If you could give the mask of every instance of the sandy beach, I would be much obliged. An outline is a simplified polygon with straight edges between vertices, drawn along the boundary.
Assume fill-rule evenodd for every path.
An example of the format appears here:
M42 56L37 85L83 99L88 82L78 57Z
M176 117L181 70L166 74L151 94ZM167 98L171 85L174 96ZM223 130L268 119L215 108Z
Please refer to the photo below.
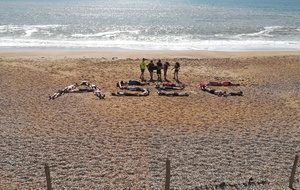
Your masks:
M236 189L281 190L288 189L289 179L295 156L300 153L300 52L217 52L195 51L120 51L78 51L0 52L0 184L0 189L46 189L45 162L50 166L52 185L52 189L90 189L111 190L140 189L153 190L164 189L166 161L167 157L171 163L171 189L181 190L198 189ZM119 90L116 85L119 80L140 79L139 63L143 57L148 59L167 61L171 63L167 78L174 83L171 69L175 62L180 62L179 80L187 86L182 91L190 93L188 97L173 97L157 96L154 83L149 84L150 95L146 97L120 97L110 96L111 92ZM104 100L100 100L91 93L67 93L54 100L49 100L48 96L69 85L83 81L84 79L99 86L106 96ZM202 91L198 88L198 83L212 81L230 81L241 86L211 87L227 91L243 91L244 96L219 97ZM300 188L300 169L297 170L294 186ZM144 75L149 79L149 74L147 70Z

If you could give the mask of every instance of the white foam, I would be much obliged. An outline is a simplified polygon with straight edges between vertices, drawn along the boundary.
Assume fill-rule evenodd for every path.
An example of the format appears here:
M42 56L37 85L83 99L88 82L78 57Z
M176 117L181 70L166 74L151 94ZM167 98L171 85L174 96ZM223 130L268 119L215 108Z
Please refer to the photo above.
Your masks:
M30 36L33 32L36 32L41 29L51 29L66 26L64 25L0 25L0 32L2 33L7 32L12 33L20 31L24 31L26 35L26 36Z
M133 30L135 31L114 31L102 32L94 34L73 34L72 37L94 37L109 36L113 36L117 34L127 33L132 34L137 34L140 32L137 30Z
M27 37L31 36L33 32L34 33L38 31L35 27L34 29L29 29L24 32L26 33L25 36Z
M295 27L277 26L269 26L265 27L260 31L252 33L242 34L236 35L237 38L248 37L274 37L276 33L288 33L293 32L300 31L300 29Z
M0 44L0 48L14 47L21 48L28 48L32 47L37 48L78 48L82 49L97 48L118 48L136 50L198 50L221 51L236 51L259 50L300 50L300 42L292 41L255 41L251 40L245 41L230 40L232 41L218 40L206 40L194 42L160 42L160 43L148 41L121 41L113 40L107 41L85 40L78 41L60 40L42 40L20 39L1 39Z

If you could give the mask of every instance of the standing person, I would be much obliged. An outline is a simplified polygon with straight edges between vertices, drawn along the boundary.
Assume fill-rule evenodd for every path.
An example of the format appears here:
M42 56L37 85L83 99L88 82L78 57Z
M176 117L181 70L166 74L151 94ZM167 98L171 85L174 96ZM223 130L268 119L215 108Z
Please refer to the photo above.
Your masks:
M169 62L165 62L167 63L164 63L163 67L164 75L164 81L168 82L167 77L167 71L169 66L170 66Z
M153 71L155 66L153 62L153 60L151 60L149 64L147 66L150 76L150 78L149 82L153 82Z
M146 64L145 61L146 60L144 57L140 63L140 68L141 72L140 79L143 81L145 81L144 77L144 73Z
M160 59L157 63L157 75L158 79L157 80L161 82L162 81L161 76L161 70L163 65L162 64Z
M178 73L180 68L180 66L179 62L176 62L174 68L172 70L174 69L174 75L173 79L178 82L179 81L178 77Z
M156 73L157 75L157 81L158 81L162 82L161 77L161 73L162 65L161 60L158 60L157 65L156 63L157 69Z

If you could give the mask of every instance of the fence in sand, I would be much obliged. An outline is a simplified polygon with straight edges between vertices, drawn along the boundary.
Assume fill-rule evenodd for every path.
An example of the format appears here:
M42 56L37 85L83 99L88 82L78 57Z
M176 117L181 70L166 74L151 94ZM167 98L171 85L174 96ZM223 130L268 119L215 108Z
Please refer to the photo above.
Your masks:
M253 178L250 178L249 181L239 184L231 184L223 182L219 184L211 185L207 185L195 187L196 190L200 190L213 189L217 190L218 189L225 190L227 187L231 189L241 189L241 187L245 188L253 186L261 186L268 185L271 183L265 180L260 181L256 181L255 182ZM168 158L166 161L165 187L163 188L166 190L170 190L171 188L171 162ZM295 190L294 185L296 172L298 165L298 160L299 156L297 155L296 155L294 160L294 164L293 164L288 186L290 189ZM47 186L47 190L52 190L51 178L50 173L50 168L48 164L45 164L45 171Z

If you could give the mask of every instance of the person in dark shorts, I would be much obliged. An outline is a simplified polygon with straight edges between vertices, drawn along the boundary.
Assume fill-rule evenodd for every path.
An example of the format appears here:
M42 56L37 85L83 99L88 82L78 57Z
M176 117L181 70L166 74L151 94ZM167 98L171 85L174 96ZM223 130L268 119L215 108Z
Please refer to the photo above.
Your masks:
M161 62L161 61L160 59L157 63L157 79L158 77L157 81L162 81L161 76L161 71L163 66Z
M174 70L174 75L173 79L176 81L179 81L178 76L179 71L180 67L180 63L178 62L176 62L173 69L171 70Z
M163 67L164 77L164 81L167 81L168 83L167 77L167 73L169 65L170 66L169 62L165 62L167 63L164 63Z
M150 62L147 66L150 76L150 80L148 81L152 82L153 80L153 73L155 66L152 59L151 61L150 59Z

